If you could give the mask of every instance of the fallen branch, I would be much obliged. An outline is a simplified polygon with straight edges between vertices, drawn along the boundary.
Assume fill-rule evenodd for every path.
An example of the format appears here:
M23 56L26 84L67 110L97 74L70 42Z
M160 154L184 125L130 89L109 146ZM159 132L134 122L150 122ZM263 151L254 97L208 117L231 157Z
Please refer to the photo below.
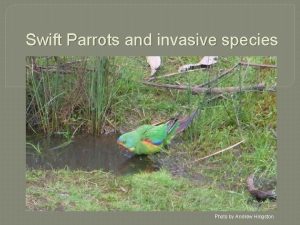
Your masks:
M265 87L264 83L260 83L254 86L244 87L243 88L239 87L230 87L216 88L212 88L193 86L182 85L162 84L158 84L153 82L143 81L142 83L146 85L152 86L160 88L168 89L187 90L191 89L192 94L208 93L213 94L232 93L247 91L261 91L265 90L266 87Z
M202 84L197 86L198 87L203 87L207 86L212 83L216 81L225 76L234 70L239 64L238 62L236 65L235 65L231 68L225 71L218 76L214 79Z
M244 62L243 62L238 63L242 66L249 66L263 68L277 68L277 65L265 64L259 64Z
M208 85L208 84L212 83L226 75L233 71L238 65L245 66L249 66L263 68L277 68L277 65L265 64L259 64L244 62L240 61L240 62L236 64L236 65L229 69L224 72L215 79L203 84L199 85L199 87L203 87ZM198 69L190 70L180 72L176 72L159 76L152 76L144 80L151 81L152 81L156 79L169 77L181 74L183 74L191 72L203 70L203 68Z
M199 69L189 70L181 72L176 72L172 73L159 76L152 76L145 80L150 81L151 81L156 79L169 77L177 75L191 72L203 70L203 68Z
M40 66L36 66L36 64L33 68L31 65L26 65L26 67L34 72L39 74L44 73L53 73L66 74L70 74L74 73L75 70L79 69L82 63L85 61L79 60L76 61L63 63L63 64L52 65L47 67ZM95 69L84 68L85 71L91 72L95 71Z
M276 85L275 85L271 86L271 87L266 89L266 91L272 92L276 92Z
M223 149L211 154L196 160L191 163L193 163L203 160L216 155L224 152L228 150L232 149L237 146L246 141L244 140L241 141L235 144L224 149Z

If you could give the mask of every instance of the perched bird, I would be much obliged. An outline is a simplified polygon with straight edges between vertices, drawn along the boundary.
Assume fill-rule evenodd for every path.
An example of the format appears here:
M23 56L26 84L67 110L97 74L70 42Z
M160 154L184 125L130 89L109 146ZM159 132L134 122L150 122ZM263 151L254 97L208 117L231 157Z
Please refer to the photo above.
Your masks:
M189 116L184 117L180 119L178 118L172 118L165 122L154 125L143 125L132 131L124 134L119 137L117 141L118 144L123 147L127 150L135 154L140 155L146 155L155 153L160 151L163 146L170 144L171 140L173 139L175 135L181 132L186 129L193 120L198 113L199 112L199 108Z

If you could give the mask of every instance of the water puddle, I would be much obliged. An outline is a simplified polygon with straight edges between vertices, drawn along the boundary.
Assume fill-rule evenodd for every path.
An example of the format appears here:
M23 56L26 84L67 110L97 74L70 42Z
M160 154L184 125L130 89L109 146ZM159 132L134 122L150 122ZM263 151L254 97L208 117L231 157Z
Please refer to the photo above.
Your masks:
M131 156L122 152L116 142L117 135L105 135L103 136L83 136L75 137L71 142L67 142L63 137L50 137L46 138L32 137L27 137L26 154L26 167L29 169L60 169L68 167L71 170L86 170L84 171L99 170L110 171L119 175L125 175L145 171L150 172L159 170L159 165L146 156Z

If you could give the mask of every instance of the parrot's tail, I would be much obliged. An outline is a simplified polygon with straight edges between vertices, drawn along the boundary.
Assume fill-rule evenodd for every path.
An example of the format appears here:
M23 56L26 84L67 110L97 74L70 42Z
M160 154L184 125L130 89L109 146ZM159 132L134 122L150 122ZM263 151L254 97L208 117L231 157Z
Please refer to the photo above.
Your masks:
M179 133L185 130L193 121L195 117L199 115L201 110L200 111L200 107L198 107L197 110L194 111L191 115L183 117L183 118L178 119L179 123L179 127L177 128L176 133Z
M167 121L168 130L168 134L173 132L174 130L175 128L176 130L177 121L179 121L179 119L177 118L172 118Z
M178 116L171 118L167 121L163 121L155 124L151 124L157 126L164 123L167 123L168 127L168 133L172 133L174 131L174 127L176 130L175 134L181 133L183 131L192 123L195 117L199 115L201 110L199 106L192 114L181 118ZM179 122L179 126L178 124Z

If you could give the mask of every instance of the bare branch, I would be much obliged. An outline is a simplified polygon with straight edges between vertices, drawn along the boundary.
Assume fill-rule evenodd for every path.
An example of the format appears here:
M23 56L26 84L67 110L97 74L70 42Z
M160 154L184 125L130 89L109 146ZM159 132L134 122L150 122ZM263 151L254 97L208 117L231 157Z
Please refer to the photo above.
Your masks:
M238 65L245 66L249 66L261 68L277 68L277 65L265 64L259 64L244 62L241 61L235 65L231 68L227 70L222 73L216 78L213 80L209 81L206 83L199 85L199 87L203 87L208 85L216 81L226 75L233 71ZM181 72L176 72L159 76L152 76L144 80L151 81L152 81L156 79L169 77L173 76L187 73L196 71L200 71L204 69L202 68L199 69L189 70Z
M168 89L187 90L189 90L190 89L193 94L209 93L213 94L232 93L248 91L261 91L265 90L266 87L265 87L264 83L260 83L254 86L244 87L243 88L239 87L230 87L216 88L212 88L193 86L182 85L162 84L158 84L153 82L143 81L142 83L146 85L152 86L160 88Z
M189 70L181 72L176 72L172 73L159 76L152 76L145 80L150 81L151 81L156 79L169 77L181 74L183 74L191 72L203 70L203 68L199 69Z
M263 68L277 68L277 65L265 64L259 64L244 62L243 62L238 63L242 66L249 66Z
M207 86L212 83L216 81L225 76L234 70L239 64L238 62L236 65L235 65L231 68L225 71L219 75L214 79L202 84L197 86L198 87L202 87Z

